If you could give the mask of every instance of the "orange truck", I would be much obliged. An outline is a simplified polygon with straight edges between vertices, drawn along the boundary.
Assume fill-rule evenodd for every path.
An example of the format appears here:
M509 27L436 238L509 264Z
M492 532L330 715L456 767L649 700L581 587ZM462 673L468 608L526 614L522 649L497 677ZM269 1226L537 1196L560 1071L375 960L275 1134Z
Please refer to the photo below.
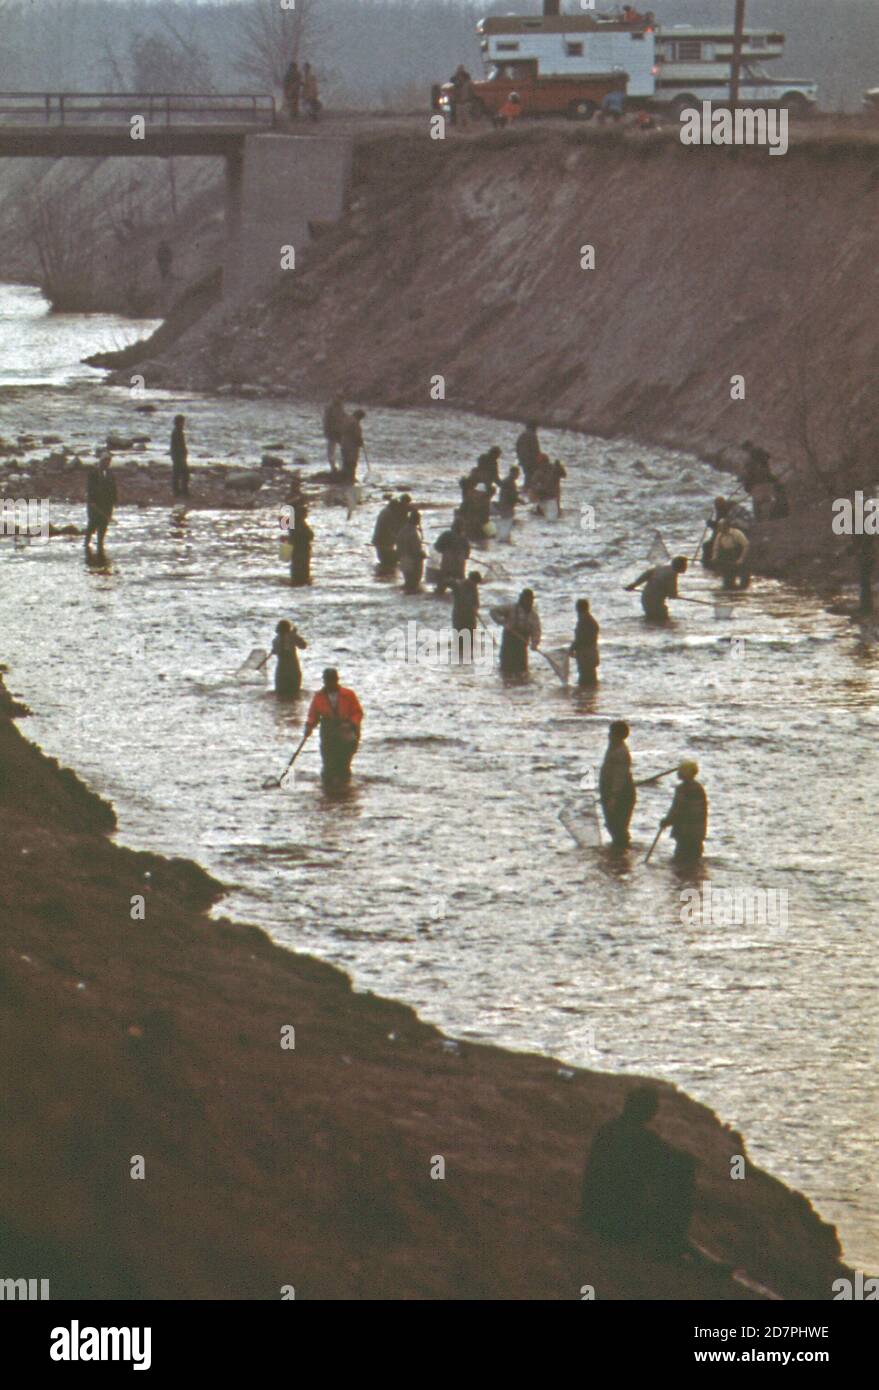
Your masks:
M487 79L472 81L471 115L475 118L488 118L495 120L510 94L515 93L519 96L521 114L526 117L563 116L578 120L590 120L600 107L604 98L612 91L620 91L625 95L628 81L627 74L621 71L583 75L539 75L538 63L535 59L499 64L490 69ZM436 105L440 113L451 116L454 100L454 86L450 81L439 88Z

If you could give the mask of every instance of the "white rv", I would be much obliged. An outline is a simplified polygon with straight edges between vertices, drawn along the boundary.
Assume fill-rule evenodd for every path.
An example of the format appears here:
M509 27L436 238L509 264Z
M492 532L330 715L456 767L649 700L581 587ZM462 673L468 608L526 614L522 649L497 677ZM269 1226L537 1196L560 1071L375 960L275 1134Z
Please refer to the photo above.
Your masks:
M677 109L698 106L703 100L718 104L729 100L734 32L729 28L677 25L656 30L655 102ZM818 86L812 81L776 77L766 72L762 63L783 56L785 36L777 31L746 29L743 34L739 91L740 104L757 106L784 106L794 114L805 114L815 107Z
M636 103L679 110L709 100L718 105L729 101L733 39L732 27L682 25L663 28L649 11L626 21L618 14L591 13L492 16L477 25L487 81L502 75L517 80L576 78L613 73L627 75L627 96ZM775 30L744 30L739 95L741 105L785 106L793 113L805 114L814 107L818 95L815 82L776 77L765 72L763 63L783 56L785 36Z

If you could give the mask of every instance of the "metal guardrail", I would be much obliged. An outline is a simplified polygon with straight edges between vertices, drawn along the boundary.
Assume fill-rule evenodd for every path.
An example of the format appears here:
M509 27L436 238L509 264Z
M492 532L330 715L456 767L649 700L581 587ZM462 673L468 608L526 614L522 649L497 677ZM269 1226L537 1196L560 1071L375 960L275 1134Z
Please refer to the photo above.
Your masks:
M0 123L10 117L16 120L41 121L48 125L72 126L123 117L143 116L149 123L161 123L168 127L183 119L189 124L219 122L274 126L276 118L275 103L272 95L244 93L228 94L155 93L102 93L74 92L66 93L0 92Z

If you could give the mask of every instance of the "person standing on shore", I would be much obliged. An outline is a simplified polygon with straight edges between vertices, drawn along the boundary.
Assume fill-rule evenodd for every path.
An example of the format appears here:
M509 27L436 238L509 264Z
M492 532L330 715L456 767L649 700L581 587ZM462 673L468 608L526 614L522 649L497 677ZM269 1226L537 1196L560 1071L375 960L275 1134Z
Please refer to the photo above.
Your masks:
M116 483L110 472L111 458L109 452L100 456L96 466L89 471L87 478L87 526L85 544L85 551L89 555L92 535L97 533L97 556L104 558L104 539L118 499Z
M618 720L610 723L608 745L599 775L599 791L605 825L611 837L612 847L617 850L625 850L631 843L629 827L637 796L631 769L631 755L626 742L631 732L626 721Z
M578 683L580 687L594 687L597 683L597 669L600 659L598 646L599 636L599 624L591 613L588 599L579 599L576 605L577 622L573 641L569 653L576 658L578 669Z
M275 679L275 693L279 699L295 698L301 692L302 682L302 674L298 656L298 650L307 648L307 643L289 621L281 620L276 627L276 635L272 643L271 653L277 660Z
M190 473L188 465L188 450L184 432L185 426L185 416L179 414L175 416L170 443L170 454L172 466L172 487L174 496L189 497L189 481Z
M323 782L328 787L337 786L350 780L352 760L359 746L363 711L355 692L340 685L338 671L328 667L323 673L323 688L312 698L305 725L305 737L309 738L319 723Z
M661 824L662 828L671 827L672 837L676 843L674 858L676 862L691 864L696 862L702 857L704 840L707 832L708 806L707 796L703 786L697 780L699 765L693 760L683 760L678 767L679 784L675 791L672 804Z

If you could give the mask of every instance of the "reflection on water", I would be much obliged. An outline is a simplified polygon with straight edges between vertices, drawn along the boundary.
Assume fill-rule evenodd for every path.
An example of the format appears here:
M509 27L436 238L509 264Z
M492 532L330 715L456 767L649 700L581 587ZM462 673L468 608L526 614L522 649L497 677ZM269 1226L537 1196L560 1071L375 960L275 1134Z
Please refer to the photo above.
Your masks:
M369 537L383 490L405 487L424 503L424 532L432 539L450 515L459 473L495 438L510 459L515 428L447 412L370 411L366 422L372 467L367 503L355 514L315 507L314 587L290 589L266 510L191 513L181 522L161 508L121 508L108 539L109 567L88 571L77 540L0 554L5 605L4 650L13 686L38 712L25 728L115 802L126 842L197 858L232 887L221 911L261 924L278 940L340 964L361 988L401 998L456 1035L549 1052L582 1066L664 1076L706 1102L747 1135L752 1157L808 1194L826 1218L838 1222L850 1258L868 1270L879 1264L875 1193L877 1020L873 1000L877 872L873 776L879 659L842 621L776 584L758 580L725 623L710 608L680 605L668 630L645 629L636 597L621 590L641 569L657 527L672 550L691 554L718 477L686 455L548 432L545 440L569 467L563 519L553 525L527 513L510 546L492 548L511 578L487 584L483 609L533 585L549 648L571 637L576 597L587 595L602 626L601 687L593 694L566 691L540 660L526 682L506 684L486 666L411 666L393 654L391 634L411 620L436 630L450 621L447 602L375 579ZM633 824L636 847L624 860L577 848L557 819L561 808L579 803L603 751L609 719L628 718L638 777L695 755L712 803L707 861L694 879L679 875L662 841L648 867L641 861L671 797L670 782L642 789ZM307 747L283 792L261 792L263 778L280 773L301 732L307 700L280 706L263 683L230 675L282 616L295 619L310 645L302 655L307 690L331 662L358 692L367 712L354 786L342 799L327 799L318 776L316 741ZM183 397L162 401L153 429L163 454L170 415L184 409L196 457L255 461L269 441L321 461L317 408ZM131 427L130 403L122 392L85 386L0 399L0 434L48 427L71 443ZM773 897L787 909L736 925L701 885ZM706 599L714 585L696 569L682 591ZM52 520L77 519L77 509L58 505Z
M119 350L141 337L147 336L159 323L151 321L134 321L111 314L52 314L40 291L36 287L0 285L0 386L17 386L43 384L59 385L85 380L100 380L104 373L83 363L80 359L98 352Z

